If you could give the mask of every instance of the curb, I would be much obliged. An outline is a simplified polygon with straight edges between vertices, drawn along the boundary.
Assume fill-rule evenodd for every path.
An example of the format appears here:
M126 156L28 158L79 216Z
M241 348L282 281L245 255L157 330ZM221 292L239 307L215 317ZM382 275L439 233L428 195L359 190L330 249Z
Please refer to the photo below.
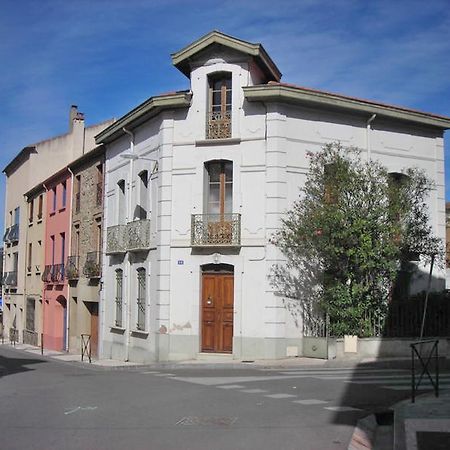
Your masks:
M348 450L372 450L374 445L376 430L378 425L374 413L362 419L358 420L357 424L353 432L348 448Z

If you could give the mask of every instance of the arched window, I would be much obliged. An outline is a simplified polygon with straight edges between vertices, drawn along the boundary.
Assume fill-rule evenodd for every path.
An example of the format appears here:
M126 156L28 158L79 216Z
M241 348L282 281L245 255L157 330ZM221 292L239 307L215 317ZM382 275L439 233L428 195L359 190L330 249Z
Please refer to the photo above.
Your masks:
M137 268L137 319L137 330L145 330L146 301L146 272L145 268Z
M117 192L118 198L117 202L118 212L118 224L125 224L126 218L126 212L125 191L125 180L120 180L117 184Z
M122 269L117 269L115 272L115 302L116 306L115 311L115 324L118 328L123 326L123 273Z
M207 139L231 138L231 122L232 100L232 78L230 73L219 72L212 74L208 77L208 85L209 89L208 102Z

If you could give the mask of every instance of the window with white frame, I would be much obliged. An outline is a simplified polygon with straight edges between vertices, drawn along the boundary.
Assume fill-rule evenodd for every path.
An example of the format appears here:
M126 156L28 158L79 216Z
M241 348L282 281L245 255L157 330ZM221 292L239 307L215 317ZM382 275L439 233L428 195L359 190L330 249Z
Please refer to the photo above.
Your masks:
M137 269L137 314L137 330L145 330L145 325L146 303L146 269L141 267Z
M124 181L123 179L118 181L117 186L117 192L118 198L117 202L118 212L118 225L125 224L126 218L126 211L125 190L125 179Z
M139 203L136 207L134 217L136 219L142 220L147 219L148 215L148 172L149 171L145 170L139 173Z
M123 273L122 269L117 269L115 272L115 307L116 305L115 312L115 326L119 327L123 327Z
M223 72L220 72L209 75L208 79L209 89L209 99L207 125L207 139L231 138L231 128L232 92L231 88L232 84L232 80L231 73Z

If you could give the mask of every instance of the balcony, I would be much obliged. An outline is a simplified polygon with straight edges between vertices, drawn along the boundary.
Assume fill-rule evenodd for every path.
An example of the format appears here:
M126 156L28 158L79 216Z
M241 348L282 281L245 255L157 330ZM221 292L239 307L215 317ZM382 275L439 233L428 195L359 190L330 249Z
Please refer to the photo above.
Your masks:
M3 241L6 243L11 243L18 242L19 240L19 225L15 224L5 230Z
M127 252L144 251L150 248L150 219L144 219L131 222L126 225L118 225L107 228L107 247L106 254L118 254Z
M139 220L128 223L126 227L126 245L127 251L133 252L134 251L139 251L148 250L150 247L150 220L146 219L142 220Z
M67 260L67 264L65 270L65 275L68 280L75 280L79 278L79 256L69 256Z
M83 274L88 278L99 278L101 275L101 252L88 252L87 254L85 263L83 269Z
M206 137L208 139L218 139L231 138L231 112L227 111L228 112L212 112L208 114Z
M57 264L53 265L46 265L44 271L42 275L42 281L49 283L63 283L64 281L65 268L64 264Z
M192 215L191 220L191 247L239 247L241 244L241 215L236 213L232 214L200 214Z
M17 271L14 271L10 272L5 272L3 279L3 284L7 287L16 287L17 285Z
M117 226L107 227L107 243L106 254L118 254L126 252L125 233L126 229L126 225L115 225Z

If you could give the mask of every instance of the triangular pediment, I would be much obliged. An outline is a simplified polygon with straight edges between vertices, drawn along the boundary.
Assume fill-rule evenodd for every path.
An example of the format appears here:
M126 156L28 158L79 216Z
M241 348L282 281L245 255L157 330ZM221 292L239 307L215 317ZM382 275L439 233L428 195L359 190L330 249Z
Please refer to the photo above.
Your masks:
M214 30L177 52L171 55L173 64L184 74L189 78L193 62L201 60L203 55L209 50L220 48L226 52L239 53L248 58L252 58L265 75L268 81L279 81L281 78L281 73L261 44L256 44L241 40L218 31Z

